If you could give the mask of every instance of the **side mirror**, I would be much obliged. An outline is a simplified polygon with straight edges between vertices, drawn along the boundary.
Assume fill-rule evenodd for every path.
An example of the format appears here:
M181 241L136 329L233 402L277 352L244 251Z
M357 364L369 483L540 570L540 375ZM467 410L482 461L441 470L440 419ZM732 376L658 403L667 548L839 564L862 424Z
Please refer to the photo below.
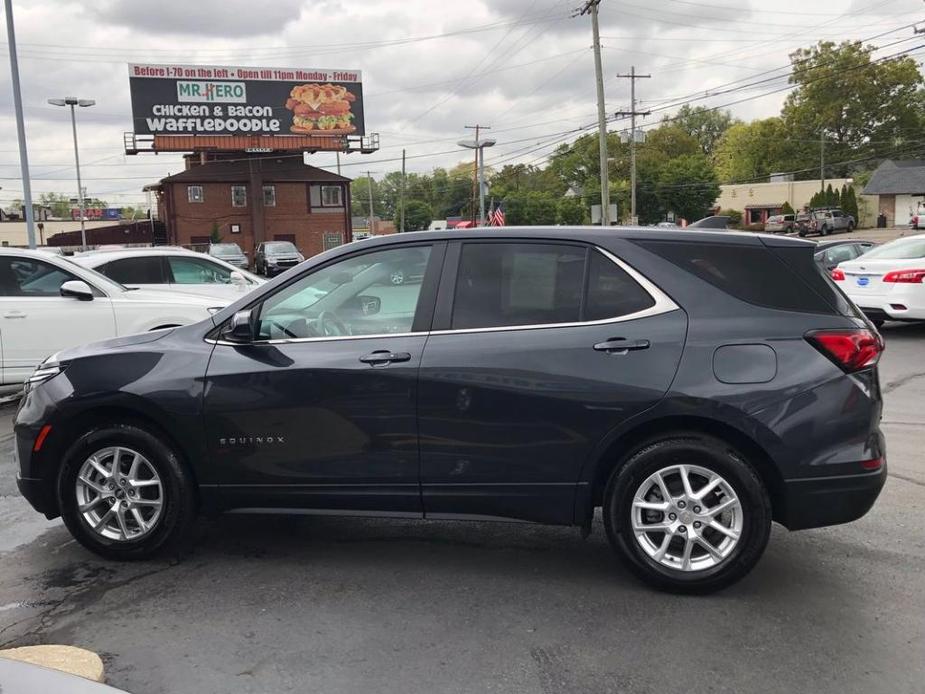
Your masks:
M92 301L94 297L92 289L86 282L79 280L69 280L61 284L59 292L62 297L75 298L82 301Z
M237 286L243 286L247 284L247 281L243 274L237 271L232 271L230 274L230 282Z
M233 342L246 343L254 342L255 336L255 332L252 313L250 310L244 310L234 313L228 326L223 332L223 337Z
M355 298L360 302L361 311L364 316L371 316L379 313L381 309L381 298L376 296L364 295L360 295Z

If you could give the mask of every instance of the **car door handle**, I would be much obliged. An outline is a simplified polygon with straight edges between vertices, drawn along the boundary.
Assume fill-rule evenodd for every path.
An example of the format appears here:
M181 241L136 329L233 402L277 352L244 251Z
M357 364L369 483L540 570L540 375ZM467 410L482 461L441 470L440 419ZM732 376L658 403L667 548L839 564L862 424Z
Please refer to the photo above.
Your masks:
M9 319L23 319L27 317L27 314L20 311L14 311L9 311L4 314L4 318Z
M593 350L619 355L628 353L630 351L636 351L650 348L650 342L644 339L638 340L627 340L624 338L609 338L608 340L595 344Z
M406 352L400 352L396 353L388 350L376 350L360 358L360 361L372 365L385 365L390 363L403 362L411 361L411 354Z

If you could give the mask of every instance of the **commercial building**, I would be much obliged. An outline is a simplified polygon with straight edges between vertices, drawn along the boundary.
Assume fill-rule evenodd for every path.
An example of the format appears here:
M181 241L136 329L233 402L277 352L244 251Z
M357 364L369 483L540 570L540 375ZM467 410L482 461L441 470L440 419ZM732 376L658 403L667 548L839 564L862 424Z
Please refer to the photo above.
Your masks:
M912 216L921 212L925 204L925 160L885 160L873 173L870 180L863 190L864 196L870 196L876 201L874 206L878 214L885 217L887 226L907 226Z
M764 224L770 216L779 214L785 201L797 212L808 205L812 196L820 190L822 183L819 179L802 181L784 180L773 180L769 182L722 185L720 195L715 205L721 209L729 209L741 211L743 215L743 224ZM858 199L862 219L858 222L864 226L873 226L876 217L875 206ZM853 179L847 178L826 179L825 188L830 184L835 189L840 190L845 185L853 185Z
M252 259L255 246L263 241L280 240L292 241L307 257L352 240L350 208L350 179L304 164L302 155L252 155L233 153L211 155L212 159L191 155L186 157L186 170L144 188L156 192L159 218L166 226L167 244L201 248L209 243L215 229L224 242L236 242Z

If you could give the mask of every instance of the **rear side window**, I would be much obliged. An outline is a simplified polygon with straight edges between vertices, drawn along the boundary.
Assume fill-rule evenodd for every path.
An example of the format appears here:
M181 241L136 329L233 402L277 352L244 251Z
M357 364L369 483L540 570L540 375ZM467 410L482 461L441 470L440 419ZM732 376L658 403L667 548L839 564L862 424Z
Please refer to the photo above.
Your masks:
M592 251L590 257L587 300L583 320L599 320L631 314L650 308L655 305L655 300L634 280L620 267L597 251Z
M137 284L167 284L162 258L158 256L151 257L143 257L127 258L116 260L97 268L99 272L120 283L128 285Z
M814 260L811 248L779 248L773 250L786 252L778 255L763 246L750 246L704 243L679 243L656 241L639 241L639 245L659 255L675 265L733 296L749 303L773 309L821 313L832 313L835 305L832 293ZM811 266L796 272L790 268L791 260L799 260L801 267L807 263ZM794 274L804 281L798 281Z
M583 247L560 244L514 243L465 243L462 248L457 277L451 327L457 329L557 324L609 319L637 312L654 306L655 300L621 268L597 251Z

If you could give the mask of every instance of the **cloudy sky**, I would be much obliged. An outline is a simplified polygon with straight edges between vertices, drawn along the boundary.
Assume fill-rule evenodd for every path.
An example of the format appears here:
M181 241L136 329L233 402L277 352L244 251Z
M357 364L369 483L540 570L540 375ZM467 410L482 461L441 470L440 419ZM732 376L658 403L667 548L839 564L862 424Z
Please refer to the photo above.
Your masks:
M355 178L368 169L382 173L399 167L402 148L407 149L409 171L425 171L469 159L455 144L470 123L488 124L499 144L486 157L487 164L542 163L557 143L571 140L595 122L595 91L589 17L571 17L580 0L277 0L259 3L252 0L13 0L34 197L46 190L76 195L68 111L45 104L49 97L75 96L96 99L97 106L79 112L82 171L89 194L119 205L143 202L142 186L183 168L178 155L123 155L123 132L132 128L126 62L358 69L363 71L367 131L381 134L381 149L377 154L343 157L344 174ZM911 23L925 19L922 0L664 0L602 0L601 25L607 111L629 108L629 81L615 77L631 67L653 76L637 84L641 107L657 112L646 121L653 124L685 102L712 107L726 105L743 120L777 114L783 100L788 52L821 39L863 39L884 47L879 56L925 45L925 37L914 38ZM22 194L8 61L4 55L0 69L0 206ZM333 167L333 155L314 155L311 164Z

